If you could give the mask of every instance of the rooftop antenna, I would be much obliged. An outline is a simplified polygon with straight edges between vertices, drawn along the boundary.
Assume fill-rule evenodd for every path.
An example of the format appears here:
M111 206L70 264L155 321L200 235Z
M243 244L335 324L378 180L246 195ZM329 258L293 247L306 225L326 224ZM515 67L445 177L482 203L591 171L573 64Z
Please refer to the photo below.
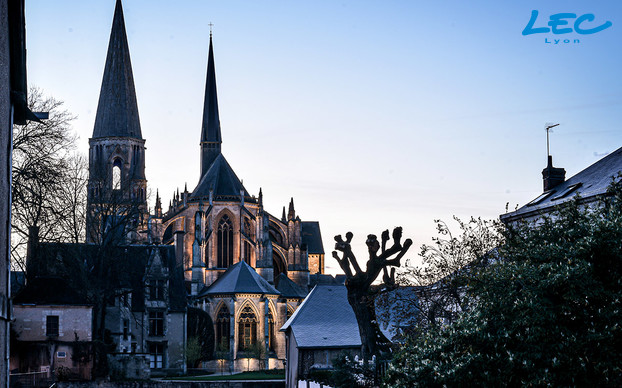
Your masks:
M545 125L545 129L547 134L547 157L550 156L549 139L549 133L552 132L551 129L561 124L557 123L559 124L546 123Z

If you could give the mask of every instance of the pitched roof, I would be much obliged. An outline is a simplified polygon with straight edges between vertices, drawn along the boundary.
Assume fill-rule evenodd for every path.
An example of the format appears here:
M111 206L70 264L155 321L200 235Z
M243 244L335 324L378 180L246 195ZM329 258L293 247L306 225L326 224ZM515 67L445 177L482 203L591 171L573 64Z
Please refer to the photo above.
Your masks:
M305 289L294 282L290 279L284 273L280 273L276 280L276 289L280 292L283 297L288 298L305 298L308 293Z
M81 244L39 243L34 255L37 265L38 272L41 276L66 279L71 277L71 286L79 293L83 295L88 292L89 282L93 281L94 272L102 265L98 264L102 257L106 261L104 265L111 266L112 270L107 271L106 281L111 284L117 289L132 289L132 311L144 311L145 285L143 281L149 260L155 249L159 250L161 264L169 269L169 311L185 311L187 302L183 271L182 267L176 265L175 246L153 245L136 245L118 246L106 248L95 244Z
M587 201L594 200L606 193L607 187L612 183L612 179L622 172L622 148L620 148L606 156L560 184L549 191L542 194L544 197L538 201L534 200L515 211L501 215L501 220L506 221L510 221L539 214L545 212L549 211L554 207L570 200L577 194Z
M307 245L308 253L313 254L324 254L324 250L322 240L319 222L315 221L302 221L302 243Z
M201 142L215 142L222 143L218 107L216 81L212 37L210 33L208 61L203 116L201 138Z
M15 305L26 304L51 305L89 305L84 295L71 286L71 279L56 277L41 277L30 280L23 290L17 294L13 301Z
M271 285L263 278L251 267L245 261L240 261L231 267L217 280L204 291L200 296L204 296L214 294L229 294L244 293L265 294L280 295L280 292Z
M117 0L114 15L101 89L93 133L93 138L110 137L129 137L142 139L135 89L121 1Z
M347 301L347 291L344 285L316 285L303 302L280 330L283 331L292 330L299 348L334 348L357 347L361 346L361 342L358 325L352 308Z
M219 154L216 158L207 172L203 176L198 184L189 197L191 201L205 200L209 198L210 189L213 189L213 200L240 200L240 191L243 191L246 200L250 202L255 202L255 199L251 197L223 155Z

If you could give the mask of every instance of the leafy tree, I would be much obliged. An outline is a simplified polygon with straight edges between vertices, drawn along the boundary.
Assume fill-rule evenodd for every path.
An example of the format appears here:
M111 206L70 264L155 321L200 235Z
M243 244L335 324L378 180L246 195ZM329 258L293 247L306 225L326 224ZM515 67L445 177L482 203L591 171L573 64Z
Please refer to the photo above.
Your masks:
M188 307L187 316L188 314L187 326L188 340L186 356L189 368L197 368L199 361L206 361L212 358L214 351L214 327L212 319L208 313L198 308Z
M502 230L505 241L499 248L500 259L468 275L471 280L467 287L469 308L454 322L446 326L434 327L418 337L414 337L397 352L385 382L389 387L422 386L622 386L622 313L620 306L622 294L622 186L619 182L612 184L601 203L589 207L577 199L534 222L509 225Z
M417 328L423 328L452 322L459 316L460 312L468 308L468 298L465 292L465 287L473 278L470 274L476 272L478 268L485 266L492 260L496 260L498 251L494 249L502 243L501 225L499 221L484 220L480 218L472 218L466 222L454 216L454 220L458 225L460 233L454 234L447 223L436 219L438 237L432 238L433 244L421 246L420 256L422 260L420 265L409 266L398 274L398 283L403 286L415 286L417 298L413 298L408 294L393 293L390 300L383 301L391 306L400 306L405 313L417 311ZM383 311L389 311L388 307Z

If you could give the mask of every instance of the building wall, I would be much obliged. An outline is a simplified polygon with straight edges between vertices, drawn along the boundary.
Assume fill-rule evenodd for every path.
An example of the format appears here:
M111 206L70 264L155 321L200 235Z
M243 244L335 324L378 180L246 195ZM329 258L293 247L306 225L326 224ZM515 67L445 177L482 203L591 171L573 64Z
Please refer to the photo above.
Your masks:
M0 387L8 387L8 354L10 313L9 296L9 281L10 259L9 249L10 227L10 182L11 177L10 162L10 153L12 137L12 112L10 96L10 68L9 59L8 4L7 0L0 0L0 86L0 135Z
M58 341L64 341L68 342L75 341L77 336L80 341L92 341L92 319L93 321L92 307L88 306L40 306L16 305L14 308L14 314L15 318L14 327L20 341L45 341L49 339L46 333L46 317L52 315L59 316L59 336L54 338Z

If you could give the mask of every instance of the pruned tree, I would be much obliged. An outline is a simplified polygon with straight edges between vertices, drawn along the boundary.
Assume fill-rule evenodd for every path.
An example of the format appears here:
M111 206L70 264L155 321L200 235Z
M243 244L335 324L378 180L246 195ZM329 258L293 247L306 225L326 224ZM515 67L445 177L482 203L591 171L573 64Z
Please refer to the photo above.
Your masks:
M390 352L390 343L380 330L376 318L374 298L379 289L371 287L382 271L385 287L395 287L395 268L401 266L401 260L412 244L412 240L407 239L402 243L402 227L396 227L390 237L388 229L382 233L380 243L375 235L371 234L367 236L366 244L368 248L369 258L366 264L366 271L362 270L351 248L353 233L347 232L345 241L340 235L335 236L336 246L333 255L346 275L346 280L345 284L348 292L348 302L352 307L356 316L361 338L363 359L368 360L374 355L379 355ZM392 237L393 242L391 246L386 247ZM341 258L337 251L342 253Z

